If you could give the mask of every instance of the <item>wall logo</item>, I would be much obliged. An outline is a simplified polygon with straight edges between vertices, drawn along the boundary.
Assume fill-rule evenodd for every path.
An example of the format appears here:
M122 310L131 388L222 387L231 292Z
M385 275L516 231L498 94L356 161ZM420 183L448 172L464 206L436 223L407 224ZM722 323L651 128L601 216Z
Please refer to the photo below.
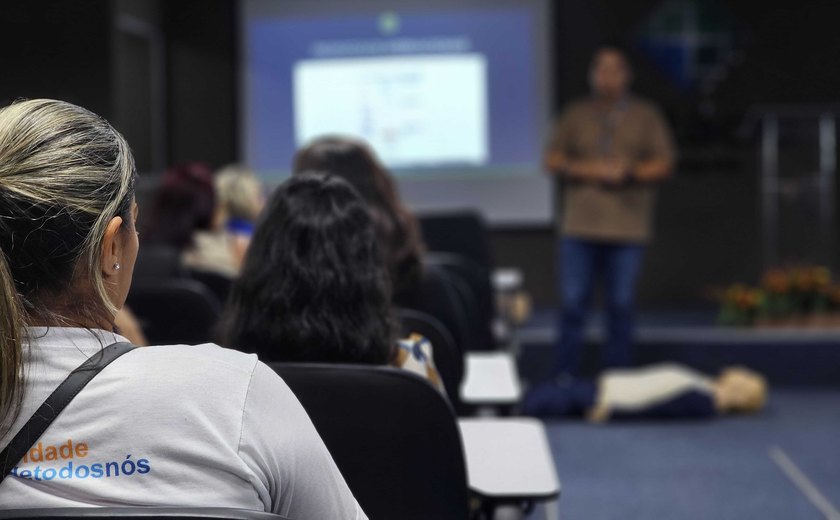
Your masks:
M667 74L677 86L684 89L699 88L705 91L711 91L722 80L726 70L737 57L735 41L735 22L731 15L713 0L667 0L647 18L637 33L636 42L643 52Z

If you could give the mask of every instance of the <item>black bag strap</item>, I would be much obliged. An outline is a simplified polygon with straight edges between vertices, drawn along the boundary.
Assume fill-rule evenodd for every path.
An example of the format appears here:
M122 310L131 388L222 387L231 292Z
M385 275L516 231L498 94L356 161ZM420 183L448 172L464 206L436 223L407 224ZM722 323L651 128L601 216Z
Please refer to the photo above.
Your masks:
M110 345L97 352L70 373L66 379L56 388L15 436L4 450L0 454L0 484L11 471L27 453L61 412L84 387L100 372L112 362L124 354L136 348L132 343L119 342Z

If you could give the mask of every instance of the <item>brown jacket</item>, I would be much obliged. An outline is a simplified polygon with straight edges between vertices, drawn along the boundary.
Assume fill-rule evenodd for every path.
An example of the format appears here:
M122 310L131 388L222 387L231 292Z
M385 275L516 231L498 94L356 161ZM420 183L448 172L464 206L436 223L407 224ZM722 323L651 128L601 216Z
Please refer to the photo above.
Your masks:
M570 161L614 157L636 162L657 159L673 160L675 154L672 136L664 117L650 102L634 97L628 97L609 115L590 98L574 102L565 109L555 125L548 149L562 152ZM652 237L652 221L656 192L655 184L629 182L616 188L596 183L565 180L557 180L558 225L564 236L599 241L645 243Z

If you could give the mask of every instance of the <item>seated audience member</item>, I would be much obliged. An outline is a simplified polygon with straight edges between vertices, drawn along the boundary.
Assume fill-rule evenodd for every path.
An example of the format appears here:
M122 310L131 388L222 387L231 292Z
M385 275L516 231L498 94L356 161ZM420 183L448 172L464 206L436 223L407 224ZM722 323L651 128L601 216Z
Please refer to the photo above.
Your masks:
M251 170L238 165L229 165L218 171L215 177L215 187L218 200L218 218L221 222L230 239L233 255L237 266L241 266L257 220L264 206L264 198L261 185Z
M354 187L366 202L373 218L378 239L393 285L392 302L395 306L418 310L436 318L445 326L457 345L462 351L479 344L478 338L462 318L465 310L460 307L446 274L439 269L424 267L423 261L424 247L418 222L414 215L401 203L394 180L369 146L360 140L347 137L328 136L316 139L298 151L294 159L293 172L297 174L309 170L321 171L344 178Z
M297 152L292 170L296 173L313 170L321 171L338 176L349 182L369 205L382 251L390 273L396 299L405 292L415 288L421 276L423 248L421 235L416 218L401 202L393 179L371 149L363 141L342 137L324 137L315 140Z
M191 269L218 273L231 278L236 276L239 268L234 243L230 235L224 228L212 170L205 163L193 162L170 167L165 173L155 195L151 213L142 234L144 244L168 246L179 251L184 265Z
M391 310L391 287L387 269L381 257L374 222L366 204L350 184L338 177L320 173L305 172L293 177L280 186L270 198L265 212L257 226L239 279L235 282L222 325L223 343L257 353L262 361L350 363L397 366L422 375L440 388L440 381L432 361L431 347L426 339L417 336L397 341L397 330Z
M626 418L706 418L729 413L752 413L762 409L766 400L767 384L761 375L742 367L727 367L715 379L678 364L666 363L642 368L613 369L604 371L596 380L573 379L543 383L530 390L523 403L523 413L537 416L584 416L595 422Z
M216 206L216 195L211 169L207 164L197 162L174 165L167 169L155 193L150 213L145 220L142 236L143 243L167 246L182 251L192 246L194 234L198 231L213 229Z
M121 506L218 506L270 511L294 518L365 518L301 405L281 379L255 357L213 345L134 347L102 370L69 403L39 438L26 438L27 423L46 398L83 362L109 345L127 340L113 332L115 317L126 298L138 249L134 192L136 172L128 144L103 118L73 104L50 100L21 101L0 110L0 406L0 448L16 437L32 448L19 460L13 460L0 485L0 508Z

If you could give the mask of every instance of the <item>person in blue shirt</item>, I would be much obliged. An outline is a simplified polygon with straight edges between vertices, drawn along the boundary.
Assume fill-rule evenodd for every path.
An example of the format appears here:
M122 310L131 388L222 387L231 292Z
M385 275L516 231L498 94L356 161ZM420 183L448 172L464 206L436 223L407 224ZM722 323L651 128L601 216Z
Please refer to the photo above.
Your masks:
M228 165L217 172L215 176L215 187L217 195L217 217L230 239L234 257L237 265L241 265L255 228L255 224L265 205L265 198L262 185L250 169L237 165Z

